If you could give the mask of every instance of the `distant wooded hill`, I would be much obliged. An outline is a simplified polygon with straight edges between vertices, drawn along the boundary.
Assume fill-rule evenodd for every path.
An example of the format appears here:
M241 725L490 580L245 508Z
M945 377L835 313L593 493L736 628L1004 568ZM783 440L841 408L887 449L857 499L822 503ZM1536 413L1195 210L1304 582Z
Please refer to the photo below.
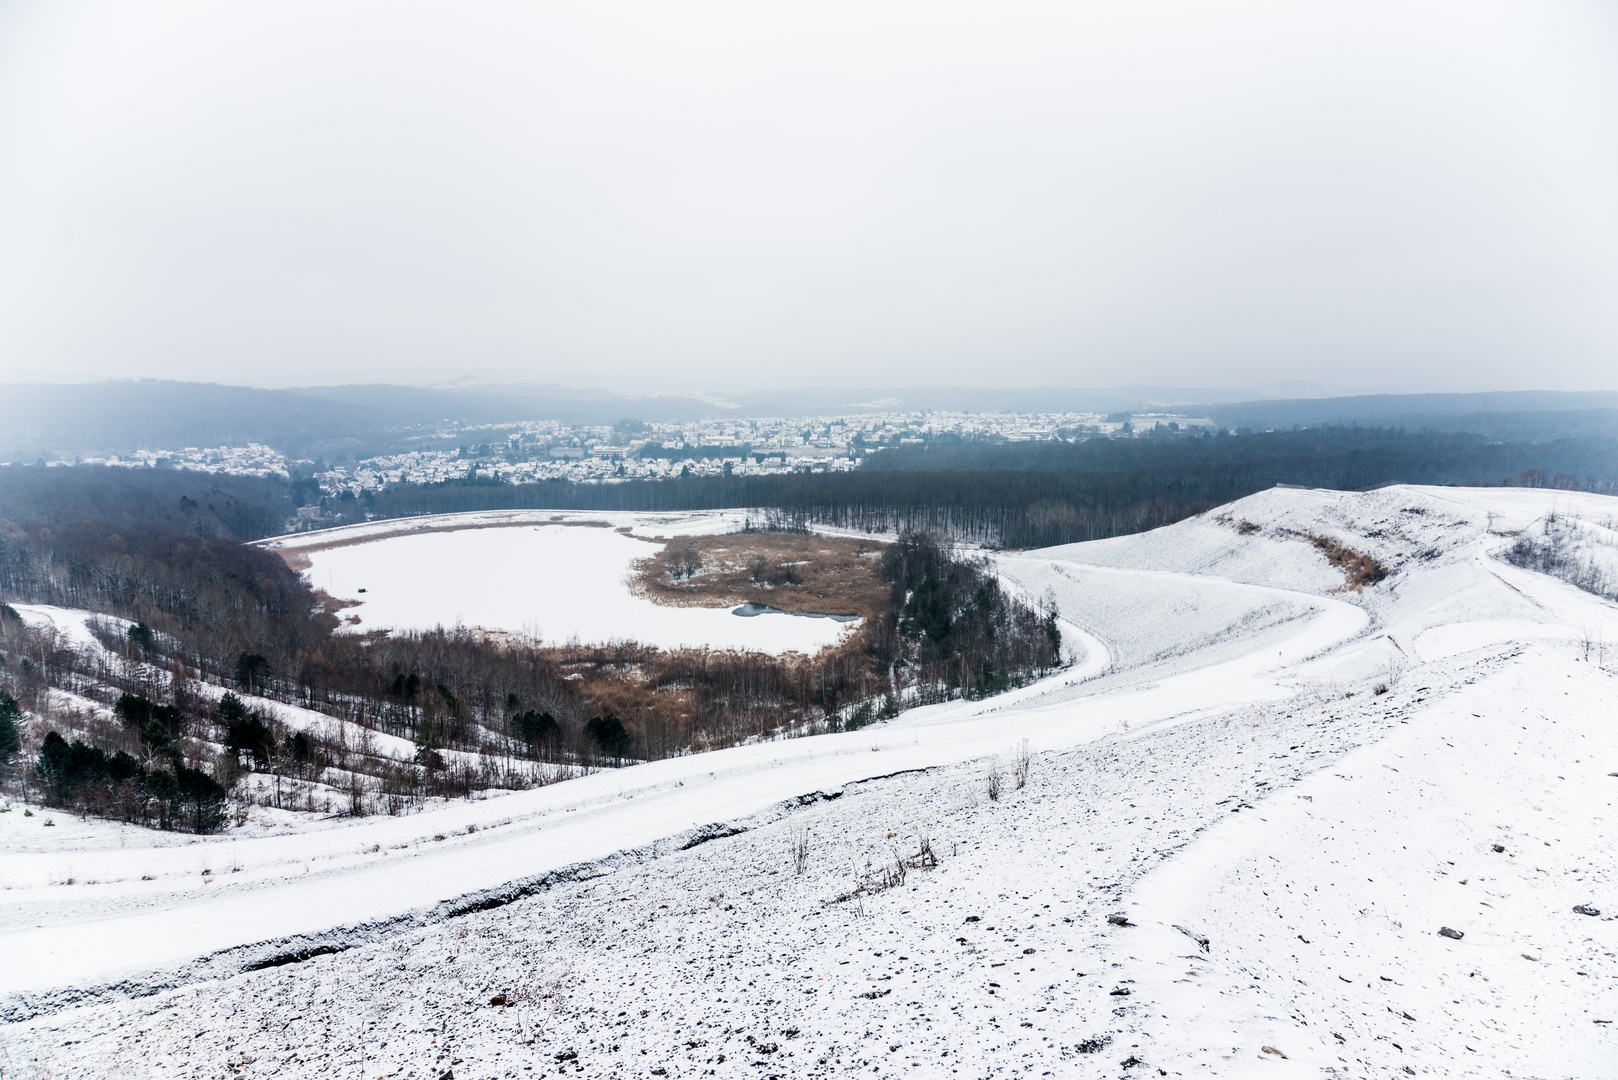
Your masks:
M379 384L270 390L214 384L135 380L87 384L14 384L0 387L7 422L0 436L0 463L149 450L260 443L293 457L363 457L421 443L444 425L554 420L576 425L611 425L623 420L684 422L713 417L843 415L882 411L1135 412L1171 409L1182 415L1207 416L1226 429L1265 430L1333 424L1476 433L1495 438L1541 440L1575 436L1618 437L1618 393L1525 393L1395 395L1237 402L1211 391L1145 386L1092 390L1068 388L992 389L952 387L868 389L811 388L738 394L722 404L683 396L636 397L558 386L465 386L426 388Z
M854 472L689 477L601 484L552 481L519 485L485 479L425 485L400 484L359 497L324 498L314 482L219 476L168 469L0 467L0 524L57 530L81 526L127 535L135 531L251 539L279 533L298 505L320 505L324 524L437 513L520 508L618 511L759 508L790 527L819 523L869 530L942 529L985 543L1029 547L1114 536L1166 524L1279 483L1341 489L1365 489L1392 483L1553 486L1618 495L1618 438L1496 441L1482 435L1343 427L1233 435L1167 435L1081 442L958 443L895 448L872 455Z

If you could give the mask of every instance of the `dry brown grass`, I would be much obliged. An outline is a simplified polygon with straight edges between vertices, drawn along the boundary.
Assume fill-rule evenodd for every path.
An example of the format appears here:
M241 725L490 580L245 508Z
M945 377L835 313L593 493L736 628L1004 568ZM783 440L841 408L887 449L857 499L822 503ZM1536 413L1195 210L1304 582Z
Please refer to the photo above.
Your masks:
M633 586L653 602L674 606L732 606L752 602L786 611L878 617L887 610L889 587L881 578L876 561L881 545L871 540L792 533L741 533L712 536L674 538L661 552L639 563Z
M1367 586L1376 584L1388 576L1388 569L1369 555L1356 552L1330 538L1307 533L1306 538L1325 554L1331 565L1343 571L1345 575L1345 584L1339 588L1343 591L1362 591Z
M1277 529L1278 534L1306 540L1323 553L1331 565L1345 573L1345 582L1337 591L1349 591L1362 592L1365 587L1376 584L1388 576L1389 570L1370 555L1356 552L1330 537L1288 529Z
M1333 538L1292 529L1277 527L1274 532L1279 536L1306 540L1322 552L1332 566L1344 572L1346 582L1336 591L1353 591L1358 592L1385 579L1390 572L1385 566L1369 555L1354 551ZM1262 532L1263 526L1244 519L1236 522L1228 514L1214 519L1220 523L1230 525L1244 536Z
M344 609L359 606L362 601L350 599L342 599L334 597L322 589L314 589L315 598L325 611L334 614Z

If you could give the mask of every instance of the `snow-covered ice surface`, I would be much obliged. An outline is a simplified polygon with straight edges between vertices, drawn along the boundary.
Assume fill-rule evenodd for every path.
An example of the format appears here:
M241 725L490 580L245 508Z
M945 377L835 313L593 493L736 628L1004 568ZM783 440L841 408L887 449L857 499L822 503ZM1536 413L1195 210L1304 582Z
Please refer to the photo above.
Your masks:
M312 544L347 544L307 550L309 582L339 599L358 603L342 612L355 629L421 630L459 625L511 632L554 643L576 640L588 643L632 639L661 648L683 647L812 653L836 642L853 624L776 613L747 617L734 615L731 608L676 607L657 604L629 588L633 564L659 552L664 545L643 537L713 533L718 525L739 525L732 515L612 515L587 517L530 511L445 515L347 527L266 542L273 549L295 549Z
M1397 488L1364 494L1276 490L1151 534L1001 558L1001 572L1031 593L1056 592L1079 662L1050 680L985 702L930 706L861 733L766 743L626 769L412 818L362 820L302 837L208 838L166 847L127 829L123 848L26 853L37 862L0 892L0 1004L13 1021L0 1030L10 1061L58 1075L646 1076L1003 1075L1618 1077L1618 836L1618 691L1603 642L1618 642L1618 608L1555 579L1503 564L1493 554L1548 511L1610 520L1618 501L1551 492ZM1355 594L1308 540L1283 531L1330 537L1391 567L1388 580ZM927 837L939 865L907 868L903 882L840 901ZM1027 787L1014 787L1015 747L1026 737L1034 751ZM788 851L803 829L810 840L802 876ZM41 824L7 814L0 835ZM992 768L1006 780L999 800L986 797Z

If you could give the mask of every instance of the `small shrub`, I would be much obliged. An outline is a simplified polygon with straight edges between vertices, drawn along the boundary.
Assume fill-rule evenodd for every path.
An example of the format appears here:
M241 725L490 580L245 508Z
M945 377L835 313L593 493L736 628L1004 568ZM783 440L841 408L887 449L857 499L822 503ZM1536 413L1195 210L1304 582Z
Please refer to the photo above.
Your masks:
M1013 769L1015 788L1019 790L1025 787L1028 781L1031 765L1031 749L1029 740L1025 737L1020 744Z
M795 875L802 876L806 869L810 849L809 832L807 826L800 826L791 833L789 844L789 852Z

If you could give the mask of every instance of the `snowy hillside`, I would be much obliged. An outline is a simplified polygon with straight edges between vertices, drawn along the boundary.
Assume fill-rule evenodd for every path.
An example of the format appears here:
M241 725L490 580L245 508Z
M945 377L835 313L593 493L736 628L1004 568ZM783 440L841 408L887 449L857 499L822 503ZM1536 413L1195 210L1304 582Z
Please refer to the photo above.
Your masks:
M1618 654L1618 608L1565 566L1601 565L1618 500L1553 491L1392 487L1365 494L1274 489L1147 535L1000 556L1000 574L1029 595L1055 598L1074 664L1047 680L992 699L928 706L856 733L768 742L656 762L408 817L341 820L308 835L186 838L101 823L0 815L0 1069L55 1075L506 1077L541 1072L589 1076L1618 1076ZM1525 539L1570 544L1575 557L1517 566L1505 557Z

